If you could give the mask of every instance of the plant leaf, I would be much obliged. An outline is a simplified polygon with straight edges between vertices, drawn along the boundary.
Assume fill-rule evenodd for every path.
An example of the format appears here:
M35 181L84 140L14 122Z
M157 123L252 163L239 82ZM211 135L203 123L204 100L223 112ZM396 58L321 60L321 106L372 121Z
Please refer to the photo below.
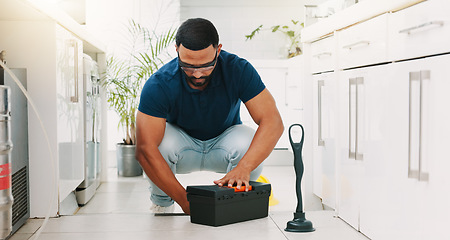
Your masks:
M131 19L128 26L128 38L129 43L125 45L128 53L128 57L109 56L107 59L107 68L101 80L101 85L107 89L107 99L110 109L114 110L119 116L118 128L122 128L125 132L124 141L128 144L134 144L136 119L135 117L139 102L139 97L143 86L146 80L160 68L170 57L166 50L175 40L176 29L169 29L165 32L159 33L150 30Z
M289 30L291 31L287 31L286 34L290 37L294 37L295 35L295 31Z
M263 26L264 25L260 25L260 26L256 28L256 29L251 32L251 34L247 35L245 35L246 39L246 40L250 40L258 33L259 33Z
M276 25L278 26L273 26L272 28L272 32L276 32L280 27L280 25Z

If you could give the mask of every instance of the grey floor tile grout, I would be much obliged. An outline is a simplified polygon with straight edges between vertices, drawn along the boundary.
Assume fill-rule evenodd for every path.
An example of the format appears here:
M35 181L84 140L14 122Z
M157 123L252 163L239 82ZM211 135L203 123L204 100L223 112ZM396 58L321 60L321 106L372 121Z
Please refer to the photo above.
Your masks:
M284 230L284 229L281 228L272 217L270 213L269 216L268 216L279 230L287 240L289 240L289 239L286 234Z

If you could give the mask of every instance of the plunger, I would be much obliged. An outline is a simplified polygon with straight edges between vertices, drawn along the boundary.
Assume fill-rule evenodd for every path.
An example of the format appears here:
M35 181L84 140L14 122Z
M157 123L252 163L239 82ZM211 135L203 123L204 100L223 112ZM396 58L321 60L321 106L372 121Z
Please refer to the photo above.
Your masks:
M294 156L294 165L296 176L296 182L297 206L296 211L294 214L294 220L287 222L287 226L285 231L292 232L310 232L315 231L312 222L306 219L303 210L303 206L301 188L301 180L303 175L304 169L302 158L302 150L304 139L304 129L302 125L298 124L294 124L289 127L289 139L293 150ZM300 143L294 143L291 136L291 130L295 126L299 126L302 131L302 135Z

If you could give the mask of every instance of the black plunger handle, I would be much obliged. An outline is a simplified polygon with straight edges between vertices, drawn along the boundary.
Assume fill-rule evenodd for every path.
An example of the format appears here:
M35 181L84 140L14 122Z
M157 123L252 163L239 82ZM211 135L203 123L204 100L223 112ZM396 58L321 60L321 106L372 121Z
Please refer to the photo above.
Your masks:
M302 159L302 150L304 139L304 129L302 125L298 124L292 124L289 128L289 139L293 150L294 156L294 167L296 175L296 191L298 203L297 204L296 213L303 213L302 193L301 192L301 180L303 175L304 169L304 167ZM298 126L300 127L302 131L302 135L301 140L299 143L294 143L291 136L291 130L293 126Z

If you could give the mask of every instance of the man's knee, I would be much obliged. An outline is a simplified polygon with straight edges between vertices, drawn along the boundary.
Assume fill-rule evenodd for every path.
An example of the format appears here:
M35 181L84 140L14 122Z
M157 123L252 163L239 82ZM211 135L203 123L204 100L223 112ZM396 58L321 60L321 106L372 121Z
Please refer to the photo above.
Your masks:
M253 139L255 132L255 130L247 126L243 125L237 125L233 127L232 132L229 137L230 141L228 142L231 144L231 148L236 150L236 151L245 153L248 149Z

